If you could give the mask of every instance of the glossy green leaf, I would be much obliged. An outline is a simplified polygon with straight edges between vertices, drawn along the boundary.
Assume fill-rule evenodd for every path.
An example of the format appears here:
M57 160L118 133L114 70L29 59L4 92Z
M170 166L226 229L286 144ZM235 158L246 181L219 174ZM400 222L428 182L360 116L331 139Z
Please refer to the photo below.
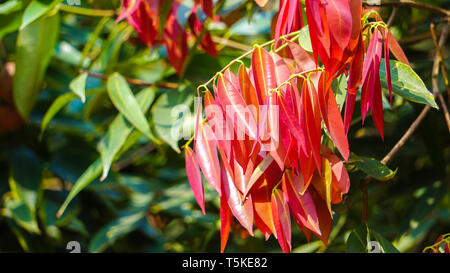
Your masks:
M157 142L156 138L154 136L151 131L148 123L144 114L141 110L137 101L134 95L124 77L117 73L115 73L108 78L107 86L107 90L110 98L114 105L125 118L139 130L151 140Z
M411 101L423 104L425 104L437 109L438 107L436 103L432 93L428 90L421 78L417 75L411 67L405 64L391 59L390 64L392 80L392 91L397 94ZM380 76L382 87L388 88L387 84L385 66L381 64L380 69Z
M193 100L192 92L186 88L182 90L170 90L160 96L155 103L151 110L155 127L157 134L177 152L179 153L178 141L183 137L190 138L191 132L186 133L185 126L192 118L188 107L192 104Z
M44 132L50 122L59 111L63 108L70 102L76 99L77 95L73 93L65 93L56 98L45 114L41 124L40 138L42 138ZM102 88L98 89L94 89L86 91L86 96L90 95L97 92L102 92L105 90Z
M102 163L101 158L99 158L91 164L88 168L76 182L73 186L69 193L69 194L57 213L57 217L61 217L64 212L69 204L78 194L80 192L92 182L92 181L100 176L102 169Z
M59 30L59 13L49 17L43 17L30 24L19 32L16 45L16 71L14 77L14 102L21 116L27 119L39 95L46 70L54 50L58 36Z
M21 27L20 25L20 30L22 30L29 25L41 17L54 8L60 3L63 1L61 0L32 0L25 10L23 15L22 22Z
M86 99L86 93L85 95L86 89L85 91L87 76L88 78L88 73L86 72L79 74L70 84L69 87L73 93L74 93L82 99L80 100L84 103Z
M102 160L103 166L103 173L101 179L102 182L107 176L111 165L116 155L124 144L134 127L129 123L123 115L119 114L110 125L108 130L104 137L101 147L100 152ZM156 91L155 89L150 87L143 90L136 96L139 106L143 113L147 112L154 99Z
M380 181L387 181L395 177L397 170L393 171L385 165L379 161L375 159L366 157L359 156L352 154L349 160L350 162L355 164L359 169L368 175Z
M394 246L393 246L391 242L390 242L374 230L370 230L370 232L376 242L378 242L382 248L383 253L400 253L400 251Z
M346 252L349 253L368 253L367 249L368 243L370 239L367 225L364 224L360 224L355 230L351 231L351 232L346 242Z

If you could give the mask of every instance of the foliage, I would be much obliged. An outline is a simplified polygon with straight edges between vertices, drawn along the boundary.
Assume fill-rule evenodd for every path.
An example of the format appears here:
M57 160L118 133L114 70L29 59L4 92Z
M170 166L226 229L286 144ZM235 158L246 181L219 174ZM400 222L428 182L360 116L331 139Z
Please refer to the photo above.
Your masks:
M0 0L1 75L0 82L0 251L65 252L68 241L80 241L83 252L271 252L280 250L298 252L367 252L367 243L376 240L385 252L418 252L429 246L448 247L444 237L434 240L449 230L450 136L442 114L442 106L432 95L432 69L436 50L428 33L430 23L441 18L432 12L404 6L399 7L396 19L388 32L386 24L393 7L374 8L377 12L362 13L361 31L367 38L352 37L352 33L335 28L336 15L348 20L358 17L344 9L327 10L324 18L310 10L326 8L311 5L311 1L207 1L126 1L86 0L78 7L60 0ZM285 104L281 122L295 141L301 141L301 133L309 131L315 144L308 151L316 155L309 179L304 164L285 170L285 154L271 153L268 159L242 156L236 158L253 164L243 188L220 182L230 178L237 164L228 167L222 150L220 156L204 152L229 145L203 139L213 126L197 113L199 93L205 105L221 102L237 107L244 104L265 105L258 99L242 96L243 85L259 96L266 94L277 102L285 102L285 95L304 91L302 112L315 118L316 123L297 124L298 104ZM411 138L389 163L380 162L396 143L418 115L424 104L434 107ZM347 73L356 51L366 60L359 69L367 71L369 84ZM307 198L315 206L316 216L305 220L296 208ZM258 199L265 189L271 194L255 208L243 196ZM331 32L327 34L316 24L328 18ZM261 228L267 215L273 215L272 229ZM450 2L443 0L431 3L445 10ZM269 83L268 68L277 74L275 82ZM371 44L374 52L365 52L361 41ZM261 132L248 125L248 133L256 137ZM440 73L438 87L443 92L446 86ZM336 168L348 175L348 179L337 177ZM390 49L395 60L380 55ZM367 221L361 224L361 210L367 213ZM354 53L332 51L349 47ZM273 185L264 187L268 174ZM315 215L310 207L303 216ZM311 67L293 72L300 65ZM343 56L336 64L332 56ZM253 121L259 124L263 112ZM304 180L312 181L308 190ZM279 67L290 70L280 74ZM309 238L311 233L323 240ZM373 119L366 119L369 109ZM397 39L404 51L398 50ZM367 94L380 95L370 99ZM253 229L254 219L259 229Z

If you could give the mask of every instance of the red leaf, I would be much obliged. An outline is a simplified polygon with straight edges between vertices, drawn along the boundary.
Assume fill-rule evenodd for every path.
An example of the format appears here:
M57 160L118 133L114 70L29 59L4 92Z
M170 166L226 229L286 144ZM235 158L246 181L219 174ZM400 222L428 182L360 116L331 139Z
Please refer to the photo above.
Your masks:
M276 232L278 241L283 251L283 252L287 253L291 251L291 223L290 218L289 207L287 202L283 195L283 191L275 188L272 193L271 202L272 209L272 213L274 217L274 221L275 231Z
M344 158L347 161L350 154L348 141L345 130L344 125L339 108L336 101L334 94L330 88L328 89L324 78L323 73L319 81L319 86L318 93L320 108L324 122L327 128L332 140L336 147Z
M383 117L382 93L379 75L377 75L375 81L373 106L372 107L372 112L371 110L373 120L376 127L379 132L382 139L384 141Z
M205 32L203 35L200 45L203 50L210 55L214 57L218 57L216 48L211 36L209 32ZM195 4L191 14L188 19L189 24L192 31L195 36L198 37L202 34L203 26L202 22L197 18L197 10Z
M174 13L170 13L168 17L166 22L166 26L164 30L164 42L167 48L168 57L170 62L175 69L178 75L182 74L188 53L187 35L184 30L178 22Z
M277 88L277 82L275 69L275 65L271 55L263 48L258 46L253 50L252 59L252 71L259 102L262 104L266 102L266 97L269 93L269 90Z
M199 0L201 1L202 9L205 13L207 15L212 18L213 16L213 0Z
M221 228L220 232L221 236L221 253L223 253L225 249L228 239L229 236L232 217L231 211L228 205L225 195L220 196L220 214Z
M244 65L241 65L239 69L239 82L242 93L243 98L253 114L255 121L258 122L259 120L259 107L258 96L256 91L253 85L250 80L247 69Z
M388 46L390 50L397 60L410 66L410 62L409 61L397 40L395 38L390 31L389 33L388 31Z
M346 169L342 161L335 155L332 152L328 147L322 146L324 156L329 160L333 177L332 184L332 204L336 204L342 202L342 196L348 192L350 187L350 180Z
M223 193L231 210L233 214L242 226L253 236L253 205L251 195L241 204L241 198L240 194L235 186L233 179L234 175L226 168L222 168L221 172L222 176ZM221 163L226 164L223 162L223 158Z
M289 205L291 209L293 215L297 223L301 223L301 225L317 233L317 234L321 234L319 225L319 221L317 211L312 197L304 184L303 175L297 176L288 170L284 173L282 182L283 190L287 196Z
M388 31L386 31L386 33L384 41L384 49L385 63L386 79L388 87L389 93L389 97L391 106L392 108L392 85L391 76L390 61L389 42L389 38Z
M291 41L288 41L289 47L294 58L298 72L301 72L315 69L316 67L314 60L314 57L310 54L298 44Z
M122 21L122 20L131 16L132 16L132 14L136 12L139 7L140 3L141 5L142 0L122 0L122 4L123 8L118 17L116 20L116 23Z
M217 153L217 144L216 140L213 136L212 131L208 124L204 123L200 123L198 135L196 142L195 151L198 161L202 171L206 179L220 195L222 194L220 185L221 183L220 168L219 161Z
M321 139L321 126L320 109L316 91L313 89L313 85L307 82L304 83L302 95L303 101L302 101L304 109L304 116L306 124L306 128L309 144L311 148L313 157L316 164L317 169L320 174L321 166L320 145Z
M197 202L202 210L203 214L205 214L204 193L202 181L200 172L196 157L191 148L186 146L185 151L185 160L186 168L188 179L192 189Z
M326 203L318 194L313 188L310 188L309 190L314 201L318 215L319 219L319 225L321 232L321 234L314 233L326 246L328 245L328 241L330 233L331 233L332 225L332 218L330 214Z
M257 139L257 134L256 122L253 117L253 116L243 98L239 89L236 89L240 87L235 85L231 80L230 81L231 77L227 77L227 74L219 74L217 84L217 94L221 102L224 111L228 118L230 118L234 126L233 131L246 134L252 139ZM227 73L234 75L231 71ZM236 122L234 121L236 116Z
M274 220L273 217L271 205L271 191L274 183L270 183L263 177L261 177L260 180L262 182L258 182L252 190L252 198L255 215L254 213L255 223L258 228L265 236L266 240L268 239L271 234L275 234Z
M346 49L352 35L352 27L353 21L349 3L349 0L329 0L322 4L324 7L328 22L331 27L330 28L331 33L342 51Z

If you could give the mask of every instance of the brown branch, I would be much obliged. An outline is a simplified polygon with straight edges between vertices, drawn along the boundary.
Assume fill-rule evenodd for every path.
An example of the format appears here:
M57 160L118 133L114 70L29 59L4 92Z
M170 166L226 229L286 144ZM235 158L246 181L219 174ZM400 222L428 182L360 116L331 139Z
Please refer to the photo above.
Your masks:
M387 155L381 160L381 163L385 165L395 156L406 143L416 130L422 122L428 113L431 109L431 107L430 106L426 106L422 111L415 121L413 122L406 132Z
M394 7L390 16L388 20L387 25L388 28L392 26L394 22L397 15L398 15L399 7Z
M212 37L212 38L215 43L222 44L225 46L233 48L244 51L244 52L252 50L252 47L245 44L243 44L224 38L216 36Z
M422 3L415 2L410 0L403 0L400 2L392 2L394 1L385 2L378 4L374 3L370 3L364 2L363 5L367 7L397 7L406 6L418 9L425 10L438 14L442 15L447 17L450 16L450 11L449 11L445 9L430 5Z
M450 115L448 110L447 105L442 95L439 90L439 67L441 67L446 85L447 90L450 99L450 92L448 84L448 81L445 64L443 61L443 59L440 48L445 44L448 33L448 28L449 24L446 24L442 32L439 43L437 40L435 30L435 25L433 22L430 26L432 36L436 49L436 55L435 55L432 76L433 94L438 97L442 107L449 132L450 132Z
M148 144L144 146L139 149L132 155L128 157L113 164L113 169L118 172L119 171L127 167L133 163L136 159L141 158L148 154L149 153L154 150L155 146L154 147L153 143L148 143Z
M441 34L441 39L444 38L444 40L438 42L435 31L435 23L431 23L430 26L431 35L436 49L436 55L435 62L435 64L437 59L437 65L440 65L442 73L446 87L449 98L450 98L450 89L447 72L446 69L441 50L441 47L445 44L445 40L447 36L449 22L447 22L444 27Z
M133 85L140 86L154 86L159 88L170 89L177 89L180 85L177 83L164 82L154 83L150 83L144 82L138 79L126 78L125 78L128 83ZM84 73L84 72L88 73L88 76L104 80L108 80L108 76L102 74L89 71L85 70L82 69L81 72Z
M415 121L414 121L406 132L402 137L387 155L382 159L381 163L386 165L400 150L406 143L416 130L424 119L428 113L431 109L431 106L426 106L422 111ZM445 43L448 33L448 23L444 28L442 32L438 46L439 47ZM440 95L439 89L438 91L438 87L435 82L434 85L433 91L435 98ZM433 81L437 80L437 75L440 69L433 69ZM444 102L442 108L446 111L446 115L448 115L448 111ZM440 67L437 65L438 68ZM435 64L436 67L436 61Z

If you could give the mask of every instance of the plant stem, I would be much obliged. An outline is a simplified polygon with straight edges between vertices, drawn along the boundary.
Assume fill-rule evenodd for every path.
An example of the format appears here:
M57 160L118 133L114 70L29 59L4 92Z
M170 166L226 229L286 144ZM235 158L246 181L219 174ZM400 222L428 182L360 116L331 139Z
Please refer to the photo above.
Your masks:
M450 11L449 11L445 9L430 5L422 3L415 2L410 0L404 0L400 2L389 1L391 2L385 2L378 4L374 3L370 3L364 2L363 5L369 7L393 7L408 6L413 8L425 10L438 14L442 15L447 17L450 16Z
M246 52L237 58L233 60L219 72L210 79L205 83L204 82L203 86L207 86L216 78L218 74L223 73L234 64L239 61L243 59L253 53L254 49L253 47L253 49ZM300 33L300 29L299 31L292 32L288 34L281 37L280 36L280 40L286 38L290 38L290 37L298 35ZM276 40L271 40L267 42L260 45L260 47L266 47L274 43L275 41Z
M159 88L172 89L176 89L180 86L179 85L178 83L162 82L158 83L147 83L140 80L139 79L125 78L128 83L133 85L140 86L154 86ZM79 71L82 73L84 72L88 73L88 76L104 80L107 80L108 76L101 74L89 71L83 69Z
M115 10L112 10L92 9L87 8L71 6L62 4L60 6L59 4L59 9L63 11L80 15L88 16L105 17L111 17L117 14Z

